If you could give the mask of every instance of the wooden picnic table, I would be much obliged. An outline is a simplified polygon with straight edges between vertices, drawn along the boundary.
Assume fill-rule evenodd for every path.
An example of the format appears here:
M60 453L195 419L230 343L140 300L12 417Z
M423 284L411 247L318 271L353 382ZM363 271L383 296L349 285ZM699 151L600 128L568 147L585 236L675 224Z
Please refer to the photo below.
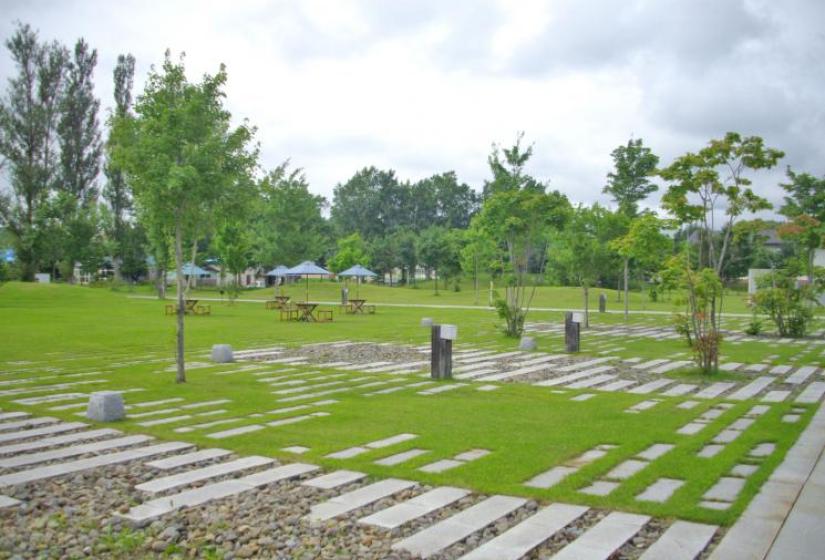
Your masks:
M279 309L283 310L287 307L291 296L275 296L274 300L266 301L265 304L266 309Z
M295 305L299 312L299 316L298 320L306 322L315 322L316 320L315 316L313 315L313 311L317 308L318 304L309 302L304 302L302 303L296 303Z
M350 313L354 314L361 313L365 313L364 304L366 303L366 299L349 299L350 307Z
M284 305L288 303L290 299L290 296L275 296L274 299L282 305Z

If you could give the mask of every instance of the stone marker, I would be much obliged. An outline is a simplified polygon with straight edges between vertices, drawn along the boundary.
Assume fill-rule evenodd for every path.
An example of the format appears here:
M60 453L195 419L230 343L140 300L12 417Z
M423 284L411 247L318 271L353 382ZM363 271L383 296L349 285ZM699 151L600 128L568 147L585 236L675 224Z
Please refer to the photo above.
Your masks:
M122 394L114 391L103 391L91 393L86 414L88 419L105 422L115 421L123 419L125 415L125 411Z
M341 304L343 305L347 305L348 303L348 298L349 292L348 288L344 287L342 287L341 292Z
M425 317L421 319L420 324L421 327L431 327L433 326L433 322L432 318L426 317Z
M599 312L603 314L606 310L607 300L607 298L605 294L600 294L599 297Z
M234 361L233 351L231 346L227 344L217 344L212 346L211 355L212 360L217 363L229 363Z
M580 323L574 320L574 315L579 315L572 312L566 312L565 317L565 343L566 351L572 353L579 352L580 344L580 330L581 326Z
M535 338L526 336L522 336L519 346L519 350L524 351L532 351L536 349L536 343Z

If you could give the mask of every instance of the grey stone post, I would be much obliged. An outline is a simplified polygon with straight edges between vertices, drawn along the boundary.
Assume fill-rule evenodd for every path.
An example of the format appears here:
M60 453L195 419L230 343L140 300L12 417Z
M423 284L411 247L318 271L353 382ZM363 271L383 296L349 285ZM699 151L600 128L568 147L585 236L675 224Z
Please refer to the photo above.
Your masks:
M605 294L600 294L599 299L599 311L600 313L604 313L606 311L607 299Z
M441 369L441 379L452 379L452 340L447 339L443 339L440 341L441 345L441 361L440 365Z
M341 290L341 304L343 305L347 305L348 301L348 288L344 287Z
M573 353L579 352L580 346L580 323L574 321L573 312L566 312L565 317L565 343L566 351Z
M440 379L441 371L441 348L440 325L433 324L431 327L431 379Z

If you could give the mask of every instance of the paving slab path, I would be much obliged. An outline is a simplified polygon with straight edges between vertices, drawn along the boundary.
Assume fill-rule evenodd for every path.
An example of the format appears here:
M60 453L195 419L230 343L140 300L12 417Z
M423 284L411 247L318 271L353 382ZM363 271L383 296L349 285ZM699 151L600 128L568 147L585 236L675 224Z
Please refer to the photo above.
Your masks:
M437 487L425 493L360 519L358 523L381 527L387 529L393 529L439 509L446 507L470 494L468 490L452 487Z
M392 545L392 550L405 550L422 558L427 558L452 545L501 518L511 513L526 503L526 499L507 496L496 495L488 498L483 501L414 534Z
M389 478L332 498L322 503L312 506L310 512L304 517L311 521L323 521L340 516L394 494L417 486L416 482L404 480Z
M553 558L557 560L606 560L619 548L632 537L649 521L649 517L641 515L618 512L613 512L589 529L582 535L559 551Z

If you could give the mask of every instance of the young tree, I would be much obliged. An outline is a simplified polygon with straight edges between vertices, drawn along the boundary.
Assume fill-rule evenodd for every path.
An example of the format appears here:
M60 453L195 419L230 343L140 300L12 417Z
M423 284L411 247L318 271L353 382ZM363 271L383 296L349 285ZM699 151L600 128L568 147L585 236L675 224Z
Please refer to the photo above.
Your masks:
M400 256L396 238L393 236L388 236L374 239L369 245L369 261L374 269L382 276L389 275L391 286L393 283L393 271L398 267L402 266L402 262Z
M608 174L608 183L603 189L603 193L610 194L618 206L620 212L631 218L638 214L638 203L657 190L657 186L651 182L650 178L654 173L659 162L659 158L648 148L643 145L642 139L630 139L626 145L617 147L611 154L614 161L615 170Z
M232 279L229 291L230 299L234 301L240 291L241 283L241 274L249 266L251 249L250 235L244 222L236 217L227 216L218 227L213 240L215 249L219 257L222 280L226 271L230 272Z
M13 236L17 259L20 264L22 280L32 281L41 263L37 250L38 244L45 241L37 227L40 210L47 202L54 187L58 172L56 133L64 74L68 56L66 49L57 43L40 44L36 32L27 25L19 25L13 36L5 42L17 70L16 76L9 79L6 96L0 103L0 154L5 160L9 175L10 193L0 193L0 226L7 228Z
M184 299L185 283L183 271L185 244L191 244L194 252L198 240L208 231L213 216L236 197L254 188L251 176L257 157L257 151L249 147L255 130L244 124L233 129L230 124L231 115L223 106L226 72L223 65L215 76L205 75L201 84L187 82L183 62L173 63L168 50L161 71L153 71L149 75L144 92L135 105L135 116L116 118L113 132L116 136L115 160L126 174L137 203L154 224L153 232L165 236L172 235L177 281L177 382L185 382L184 343Z
M672 241L660 232L665 224L653 214L647 213L634 219L631 223L628 233L622 237L614 240L609 244L610 248L618 253L624 261L624 318L628 321L629 313L629 265L632 260L639 265L660 268L672 248Z
M391 238L398 251L399 263L402 268L402 283L415 285L416 277L416 272L419 262L417 249L418 245L418 238L415 232L407 228L402 228L392 233Z
M565 222L570 211L570 204L566 197L557 191L546 193L546 186L524 172L524 166L532 154L532 146L524 150L521 145L522 135L518 136L515 146L501 150L495 144L488 160L493 177L484 187L484 201L481 211L474 219L479 229L505 249L507 257L506 270L511 275L504 299L498 299L495 303L500 315L505 321L505 332L508 336L517 337L522 335L525 320L535 294L538 278L542 276L545 268L549 233L554 229L559 229ZM534 272L533 287L527 288L528 276Z
M496 243L479 228L477 222L463 232L464 237L463 246L460 256L461 267L464 273L472 275L475 297L474 304L479 305L479 272L500 273L502 269L504 256Z
M698 259L699 271L693 272L688 256L685 260L685 283L691 295L689 301L693 324L699 323L702 335L693 341L699 357L698 362L707 373L718 369L719 317L722 307L722 291L712 279L714 275L721 285L720 277L737 221L743 214L771 208L767 200L755 194L750 187L751 181L745 176L745 172L771 168L784 156L784 152L764 146L764 141L758 136L743 137L737 133L727 133L723 139L710 141L708 145L697 153L688 153L678 158L668 167L657 173L671 184L662 199L662 206L671 213L682 226L698 221L700 234ZM719 206L724 208L726 217L722 225L721 243L717 242L715 232L717 228L716 216ZM725 174L724 180L720 172L721 168Z
M791 223L787 225L781 233L797 242L806 252L806 272L810 283L814 279L814 252L825 245L825 177L818 179L807 173L795 173L788 167L787 172L789 182L780 186L789 194L784 199L785 203L780 210L781 214L791 219Z

